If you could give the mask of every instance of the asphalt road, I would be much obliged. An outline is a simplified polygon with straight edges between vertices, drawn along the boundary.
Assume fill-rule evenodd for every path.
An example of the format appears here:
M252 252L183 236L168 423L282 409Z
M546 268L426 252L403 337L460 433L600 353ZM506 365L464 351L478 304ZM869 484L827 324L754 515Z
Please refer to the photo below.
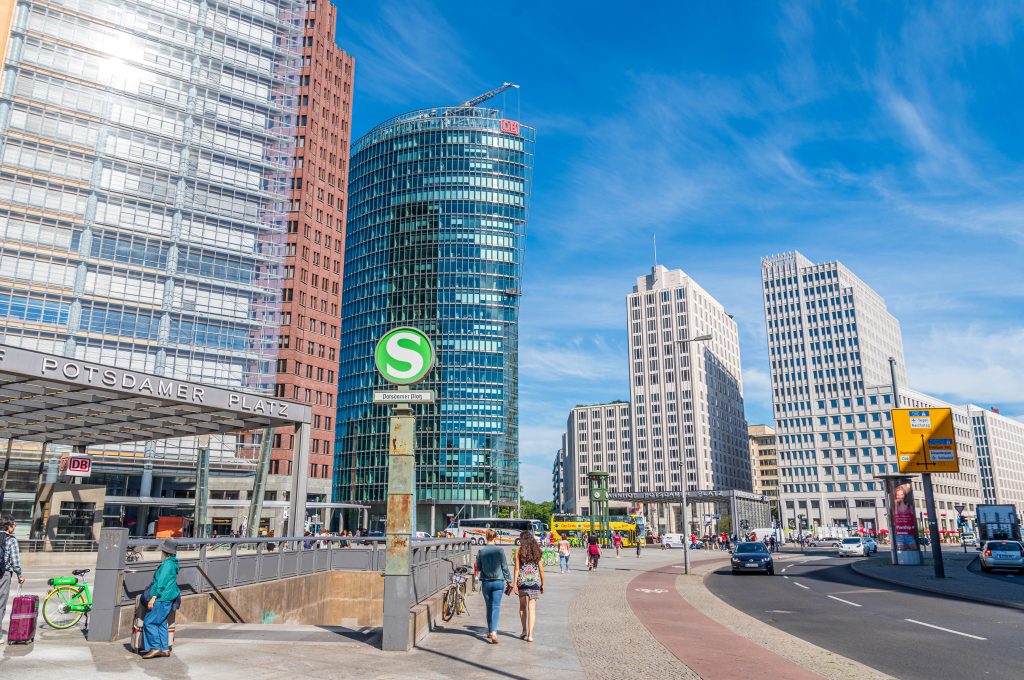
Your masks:
M705 578L711 591L730 605L758 619L801 638L904 680L966 677L1017 680L1024 677L1024 655L1021 650L1021 640L1024 635L1024 615L1022 611L960 601L891 586L858 575L848 567L851 560L821 553L790 561L777 561L775 577L747 574L732 576L726 566Z

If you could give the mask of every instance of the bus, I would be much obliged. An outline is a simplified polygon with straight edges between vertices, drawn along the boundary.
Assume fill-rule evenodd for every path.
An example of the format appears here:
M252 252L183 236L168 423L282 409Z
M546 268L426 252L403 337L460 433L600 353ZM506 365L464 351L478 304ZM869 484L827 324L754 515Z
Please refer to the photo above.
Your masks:
M493 529L497 532L496 544L519 544L519 536L524 530L532 533L540 540L547 532L547 526L538 520L530 519L488 518L457 519L449 526L446 533L453 538L470 538L473 544L480 545L485 544L485 533L488 528Z
M553 543L559 541L563 536L573 545L582 545L583 535L590 532L591 528L590 516L558 515L552 515L551 522L551 539ZM637 528L635 519L631 517L613 516L608 518L610 531L619 533L622 537L624 546L635 545ZM595 531L598 526L595 518Z

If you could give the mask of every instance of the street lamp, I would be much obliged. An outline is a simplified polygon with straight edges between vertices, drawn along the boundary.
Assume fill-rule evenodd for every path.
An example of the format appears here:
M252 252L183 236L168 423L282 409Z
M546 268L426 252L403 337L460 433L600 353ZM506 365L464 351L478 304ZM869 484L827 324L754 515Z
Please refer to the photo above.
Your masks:
M695 457L699 450L701 438L698 430L700 421L696 413L696 400L694 392L694 364L689 359L689 345L694 342L703 342L713 340L713 334L707 333L676 341L677 344L683 347L689 363L689 382L691 397L691 409L694 414L694 445ZM687 540L689 536L689 531L686 525L686 515L687 505L685 499L685 494L689 486L687 475L684 469L681 473L683 483L684 497L683 527ZM678 375L680 368L681 361L677 361L676 366ZM687 564L686 573L688 573L688 558ZM681 383L678 379L677 386ZM680 392L680 403L682 401Z
M689 576L690 570L690 557L689 553L690 533L688 526L687 512L688 508L687 497L687 486L684 480L682 495L681 512L680 520L683 526L683 538L682 542L684 553L684 574ZM672 461L672 468L685 470L679 461ZM680 472L681 476L685 479L685 472Z

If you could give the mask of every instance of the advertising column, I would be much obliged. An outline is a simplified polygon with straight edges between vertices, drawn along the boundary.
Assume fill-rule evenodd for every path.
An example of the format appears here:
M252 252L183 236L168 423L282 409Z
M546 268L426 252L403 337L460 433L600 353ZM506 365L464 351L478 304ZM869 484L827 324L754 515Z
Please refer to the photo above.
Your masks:
M894 564L903 565L922 565L922 558L920 553L914 503L912 478L905 476L896 476L886 478L888 504L892 535Z

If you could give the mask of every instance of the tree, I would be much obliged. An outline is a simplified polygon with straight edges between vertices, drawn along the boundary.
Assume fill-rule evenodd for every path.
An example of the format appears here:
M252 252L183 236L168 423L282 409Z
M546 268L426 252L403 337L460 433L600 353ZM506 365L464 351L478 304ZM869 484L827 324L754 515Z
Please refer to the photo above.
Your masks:
M523 499L521 501L521 516L525 519L536 519L546 524L549 523L554 510L554 505L553 501L548 501L537 503Z

